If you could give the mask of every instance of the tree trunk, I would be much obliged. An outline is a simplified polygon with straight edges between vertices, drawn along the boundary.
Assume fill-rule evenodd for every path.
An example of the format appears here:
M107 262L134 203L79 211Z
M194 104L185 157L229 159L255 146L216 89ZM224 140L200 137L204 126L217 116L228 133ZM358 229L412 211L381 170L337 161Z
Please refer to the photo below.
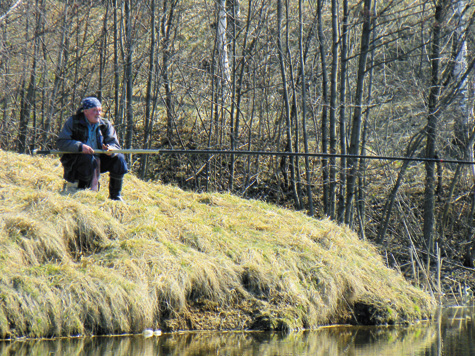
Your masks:
M122 141L123 135L123 122L122 117L120 114L120 109L121 105L120 98L120 78L119 55L119 39L118 16L118 4L117 0L113 0L113 5L114 9L113 13L114 21L113 29L114 33L114 57L113 61L114 73L114 116L115 124L119 140Z
M461 79L462 76L466 71L468 67L467 58L467 45L466 38L467 24L464 18L464 10L466 6L466 0L458 0L454 2L454 18L456 25L454 37L454 48L455 56L453 72L454 81L460 81L460 85L457 89L456 97L454 101L454 109L456 110L455 121L455 132L456 142L461 150L465 151L469 146L467 145L469 133L469 114L468 91L468 83L467 79ZM462 152L461 157L466 157L468 160L468 155L464 152Z
M292 58L290 38L289 40L291 21L289 14L289 7L288 0L285 1L286 15L286 49L288 65L290 77L290 86L292 94L291 96L292 100L290 111L290 123L292 130L291 130L293 137L289 144L293 144L293 152L299 153L300 149L300 132L297 105L297 98L298 94L297 89L297 83L294 78L294 66ZM299 161L300 159L299 155L294 155L289 161L290 169L294 171L295 183L295 187L298 199L298 204L295 208L299 210L303 208L302 189L301 180L300 165Z
M218 10L217 39L217 46L219 62L219 66L222 83L224 87L228 87L231 82L231 75L229 65L228 53L227 44L227 23L226 4L226 0L220 0L217 2Z
M144 128L143 137L143 148L149 148L149 141L153 125L153 119L151 116L151 108L152 94L153 82L155 75L155 43L159 43L160 38L155 38L155 30L156 26L155 21L155 0L151 0L150 9L150 27L151 31L150 35L149 64L147 83L146 89L145 108ZM148 155L142 155L140 159L140 167L139 174L142 180L145 176L147 168Z
M360 143L362 116L362 110L364 86L364 80L366 72L366 66L371 30L371 0L364 0L363 17L363 27L361 37L361 42L358 66L358 71L355 98L355 107L353 116L349 152L352 155L358 155ZM347 185L346 190L347 194L345 212L345 223L352 227L353 219L353 205L355 190L355 185L358 169L357 159L351 156L348 160L348 165L349 173L347 179Z
M282 44L282 39L281 35L282 29L282 0L277 0L277 26L278 46L278 50L281 74L282 79L283 91L283 97L284 101L285 109L284 115L286 120L286 128L287 138L286 151L292 154L292 127L290 117L290 105L288 96L287 83L286 71L285 67L284 54ZM300 202L299 200L296 186L293 155L289 156L290 165L291 181L289 184L290 185L296 208L300 206ZM284 161L287 157L282 157L281 164L284 170L286 169Z
M326 61L326 50L324 44L324 39L322 13L323 0L317 0L317 28L319 43L319 47L322 70L322 102L321 125L322 147L322 153L327 154L328 152L328 124L327 120L328 106L328 77ZM323 202L324 214L329 217L331 213L330 195L329 166L327 157L323 156L322 159L323 194Z
M2 31L1 36L2 36L0 44L0 68L5 75L5 78L10 75L9 70L9 63L10 59L8 54L5 48L5 45L8 41L9 28L8 23L8 17L4 21L4 22L0 28ZM0 132L7 132L7 128L11 119L8 114L9 101L10 85L8 80L3 80L4 89L2 99L2 106L1 111L2 115L2 119L0 122ZM7 149L7 144L6 140L1 140L4 141L0 143L0 148Z
M348 21L348 14L349 10L348 5L348 0L343 0L343 12L341 41L340 60L340 119L339 126L340 148L340 152L343 156L347 154L347 144L346 121L346 86L347 74L348 28L349 26ZM347 159L344 157L340 157L340 174L338 200L338 214L337 219L339 223L343 223L345 215L345 198L347 173Z
M66 0L64 6L62 32L61 37L61 41L58 50L58 57L57 59L53 87L49 102L49 108L44 124L43 131L42 144L44 148L51 144L49 137L56 107L56 103L55 103L61 83L63 77L63 73L65 65L63 58L66 50L66 46L67 38L71 24L69 16L69 1L71 0Z
M435 158L436 150L436 139L438 119L437 107L440 91L439 77L441 28L444 22L446 9L448 0L438 0L435 9L434 23L432 29L432 44L430 56L431 66L431 85L428 102L428 121L426 131L427 136L425 157L429 158ZM430 253L433 249L434 242L435 220L435 196L434 192L435 186L435 162L431 161L425 163L426 175L424 199L424 212L423 233L428 253L427 255L429 260Z
M299 44L300 66L300 81L302 85L302 122L303 140L305 152L307 155L309 152L308 144L307 123L307 89L306 84L307 80L305 74L305 62L303 44L303 8L302 0L299 0ZM310 164L308 156L305 156L305 174L307 178L307 189L308 209L308 213L311 217L315 215L315 210L313 206L312 181L312 177L310 168Z
M131 1L132 0L125 0L125 15L126 47L125 51L126 55L125 62L125 71L126 93L126 103L127 125L125 147L129 149L132 148L134 132L133 102L133 65L134 43L132 36Z
M163 41L162 54L162 76L165 93L165 104L167 116L167 139L169 144L173 147L174 143L173 135L173 131L175 124L175 112L173 96L169 71L171 52L170 54L171 39L174 17L174 13L178 0L165 0L163 3L163 12L162 29L161 27Z
M358 188L356 208L358 212L357 216L358 216L360 236L364 239L365 235L366 197L366 160L363 158L359 160ZM367 108L365 111L365 117L360 153L361 157L366 155L366 142L368 131L368 123L372 99L373 77L374 72L373 69L376 41L376 30L372 30L373 43L369 68L369 77L367 85L367 96L366 100L367 104ZM377 19L376 12L376 2L372 10L374 18L373 27L377 27L376 23Z
M31 71L29 80L28 89L25 89L26 81L26 66L25 69L25 73L22 80L20 114L19 127L18 144L17 151L20 153L25 153L27 149L28 132L28 128L32 106L34 105L34 96L35 90L37 63L39 34L40 28L40 13L38 4L38 0L37 0L35 7L35 20L35 26L33 46L34 46L34 53ZM28 39L29 35L29 21L27 21L26 36ZM25 47L25 53L24 64L28 63L27 56ZM29 14L26 15L29 19ZM29 12L29 5L27 11Z
M337 89L338 67L338 52L339 48L338 27L338 5L337 0L332 0L331 4L332 24L332 58L330 82L330 100L329 131L329 135L330 143L329 141L330 154L334 155L338 152L336 150L337 142L336 132L337 102ZM331 156L329 160L329 215L331 219L335 219L336 215L336 188L337 184L336 179L336 160L334 156Z
M230 122L230 130L231 150L235 151L239 134L239 112L240 108L237 104L237 89L236 76L237 66L236 60L237 32L237 15L236 0L231 2L230 6L232 29L232 64L231 99ZM233 153L230 158L230 168L229 189L232 193L234 189L235 157ZM242 78L244 66L244 60L242 63L242 68L240 80L242 81Z
M103 20L103 26L101 38L100 53L100 58L99 79L99 83L97 96L100 101L102 101L103 93L104 74L105 70L107 54L107 33L109 13L110 5L110 1L108 0L106 2L106 7L105 14Z

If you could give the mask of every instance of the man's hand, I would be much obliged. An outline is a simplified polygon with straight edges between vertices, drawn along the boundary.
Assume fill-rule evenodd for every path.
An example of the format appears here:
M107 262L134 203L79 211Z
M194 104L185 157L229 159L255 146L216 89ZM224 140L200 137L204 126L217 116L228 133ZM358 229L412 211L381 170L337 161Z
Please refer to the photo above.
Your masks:
M85 144L83 144L82 147L82 153L87 154L94 154L94 152L93 148Z
M103 150L108 151L110 152L105 153L110 156L114 153L111 152L113 151L113 147L112 149L109 145L103 144L102 147Z

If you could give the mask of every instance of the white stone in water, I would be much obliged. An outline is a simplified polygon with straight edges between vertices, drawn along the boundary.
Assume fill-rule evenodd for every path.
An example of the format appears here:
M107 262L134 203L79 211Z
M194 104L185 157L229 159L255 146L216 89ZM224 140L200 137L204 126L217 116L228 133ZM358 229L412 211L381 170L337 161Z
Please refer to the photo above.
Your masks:
M151 329L145 329L142 334L143 334L143 336L147 338L152 336L154 335L154 331Z

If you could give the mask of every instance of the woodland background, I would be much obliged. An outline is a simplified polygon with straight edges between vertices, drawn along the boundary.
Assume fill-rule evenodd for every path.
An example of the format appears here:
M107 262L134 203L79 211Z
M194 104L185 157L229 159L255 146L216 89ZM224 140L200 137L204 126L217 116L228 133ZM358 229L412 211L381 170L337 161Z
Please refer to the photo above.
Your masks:
M475 4L467 0L391 0L387 1L287 0L92 0L3 0L0 4L0 149L30 154L34 148L55 148L55 139L65 120L76 111L83 96L95 95L102 101L105 117L114 122L123 148L230 150L289 152L293 155L167 154L128 157L133 172L143 179L161 181L197 191L227 191L240 196L267 201L349 225L362 236L385 246L400 246L398 253L408 261L421 254L429 260L440 251L442 255L473 268L472 243L475 205L473 165L441 163L434 161L369 160L345 155L365 155L436 158L473 161L474 23ZM330 153L327 157L311 157L294 153Z

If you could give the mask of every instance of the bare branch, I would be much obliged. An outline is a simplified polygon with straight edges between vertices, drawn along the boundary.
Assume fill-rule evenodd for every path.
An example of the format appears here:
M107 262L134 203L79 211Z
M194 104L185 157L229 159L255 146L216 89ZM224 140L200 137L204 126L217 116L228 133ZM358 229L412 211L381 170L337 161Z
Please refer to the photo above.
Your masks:
M11 7L10 8L6 13L0 16L0 24L9 14L10 13L17 7L21 4L22 0L17 0L17 2Z

